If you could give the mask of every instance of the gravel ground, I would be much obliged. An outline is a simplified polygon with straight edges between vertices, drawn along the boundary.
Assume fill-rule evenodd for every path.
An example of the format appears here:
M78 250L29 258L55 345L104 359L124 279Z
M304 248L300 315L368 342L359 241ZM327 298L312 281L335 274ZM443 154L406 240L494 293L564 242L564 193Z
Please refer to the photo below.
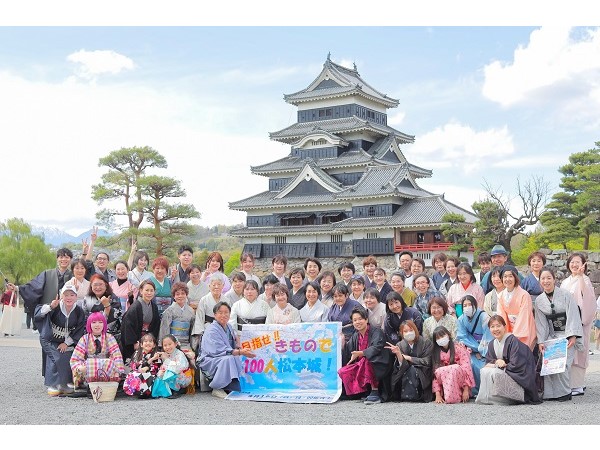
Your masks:
M141 417L152 417L151 424L210 425L229 424L268 425L303 425L388 424L423 425L428 424L519 425L526 424L549 425L560 424L583 425L599 425L600 421L596 410L600 404L600 353L591 356L587 377L587 389L585 394L565 403L545 402L541 405L499 406L478 405L473 402L453 405L390 403L366 406L360 401L340 401L330 405L315 405L230 401L214 398L208 393L197 393L172 400L168 399L141 400L127 397L117 398L114 402L97 404L86 398L52 398L47 395L41 375L41 353L37 336L23 329L20 337L0 338L0 424L36 425L41 424L108 424L112 425L149 423Z

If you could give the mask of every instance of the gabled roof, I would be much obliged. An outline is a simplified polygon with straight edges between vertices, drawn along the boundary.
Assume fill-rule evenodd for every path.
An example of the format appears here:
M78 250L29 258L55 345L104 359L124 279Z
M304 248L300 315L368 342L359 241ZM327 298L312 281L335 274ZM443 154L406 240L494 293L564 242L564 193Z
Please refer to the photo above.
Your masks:
M367 121L356 116L348 117L319 121L318 126L321 130L336 134L341 134L367 130L382 136L394 135L401 143L414 143L414 136L408 135L388 126ZM269 139L289 144L296 141L315 129L315 122L300 122L292 125L279 131L269 133Z
M356 67L350 69L332 62L328 56L321 72L317 77L307 88L292 94L284 95L285 101L296 106L300 103L319 99L323 99L355 95L358 95L388 107L398 107L399 101L388 96L376 90L362 79ZM331 80L334 83L323 83Z
M300 148L306 143L310 140L320 139L323 138L332 145L339 147L347 147L349 144L349 142L339 136L336 135L327 131L323 130L317 126L315 126L312 131L309 132L296 141L292 143L292 147Z
M372 161L372 156L361 149L344 152L336 158L321 158L315 161L316 166L324 169L343 167L364 166ZM304 159L288 155L288 156L275 161L258 166L251 167L252 174L265 175L275 173L295 173L303 167Z
M310 205L312 206L325 205L330 205L335 202L337 206L339 202L336 199L333 193L327 193L311 194L299 196L290 196L281 198L277 198L279 192L275 191L265 191L261 193L238 201L229 203L229 208L235 210L246 211L254 209L271 208L275 208L279 209Z
M337 196L340 199L349 199L378 197L396 195L406 198L414 198L431 194L417 186L410 173L408 164L404 163L402 164L393 164L378 166L369 166L366 172L356 184L348 188ZM405 179L408 182L402 183Z
M337 193L342 191L341 183L316 166L313 160L309 158L307 158L301 171L297 174L295 178L289 181L283 189L276 195L275 199L281 199L287 197L290 192L302 182L305 181L313 180L323 187L323 188L332 193Z
M466 223L473 223L478 219L473 213L445 200L443 195L430 195L423 197L413 199L405 202L391 218L388 224L392 226L408 226L431 225L442 224L442 217L447 213L456 213L464 215Z

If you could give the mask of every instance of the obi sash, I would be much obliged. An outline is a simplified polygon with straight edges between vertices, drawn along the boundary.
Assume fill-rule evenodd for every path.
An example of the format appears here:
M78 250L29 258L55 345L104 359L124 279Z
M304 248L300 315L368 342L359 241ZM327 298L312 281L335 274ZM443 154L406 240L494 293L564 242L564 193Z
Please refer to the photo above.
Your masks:
M566 312L556 313L552 309L552 314L546 315L552 326L555 332L564 332L566 329L566 325L567 319Z
M205 323L210 323L214 322L215 318L211 316L205 315Z
M266 316L263 316L250 319L245 319L238 316L237 318L237 322L238 330L241 331L242 329L242 325L247 324L264 324L266 321Z
M170 332L173 336L178 337L187 338L189 335L190 327L190 323L186 321L177 321L175 320L171 322Z

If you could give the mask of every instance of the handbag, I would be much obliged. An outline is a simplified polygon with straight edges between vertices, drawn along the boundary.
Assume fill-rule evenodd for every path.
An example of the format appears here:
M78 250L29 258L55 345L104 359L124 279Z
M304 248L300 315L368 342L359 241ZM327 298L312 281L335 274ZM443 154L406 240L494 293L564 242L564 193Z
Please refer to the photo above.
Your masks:
M14 291L12 291L10 295L10 299L8 300L8 304L4 304L2 315L0 319L0 333L11 335L20 334L22 326L24 313L24 308L19 294Z
M492 395L524 403L524 391L522 387L503 371L494 374L493 379L493 383L491 389L491 393Z

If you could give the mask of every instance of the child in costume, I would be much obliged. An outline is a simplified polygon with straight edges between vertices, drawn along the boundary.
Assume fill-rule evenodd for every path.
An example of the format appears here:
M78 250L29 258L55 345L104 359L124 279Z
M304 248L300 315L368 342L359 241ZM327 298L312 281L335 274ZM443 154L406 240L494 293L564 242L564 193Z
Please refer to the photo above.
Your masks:
M147 333L141 339L138 347L131 359L130 365L131 369L125 380L123 388L124 392L129 395L138 395L139 398L150 398L152 393L152 387L157 374L162 364L161 353L156 351L157 347L157 343L156 339L152 333Z

